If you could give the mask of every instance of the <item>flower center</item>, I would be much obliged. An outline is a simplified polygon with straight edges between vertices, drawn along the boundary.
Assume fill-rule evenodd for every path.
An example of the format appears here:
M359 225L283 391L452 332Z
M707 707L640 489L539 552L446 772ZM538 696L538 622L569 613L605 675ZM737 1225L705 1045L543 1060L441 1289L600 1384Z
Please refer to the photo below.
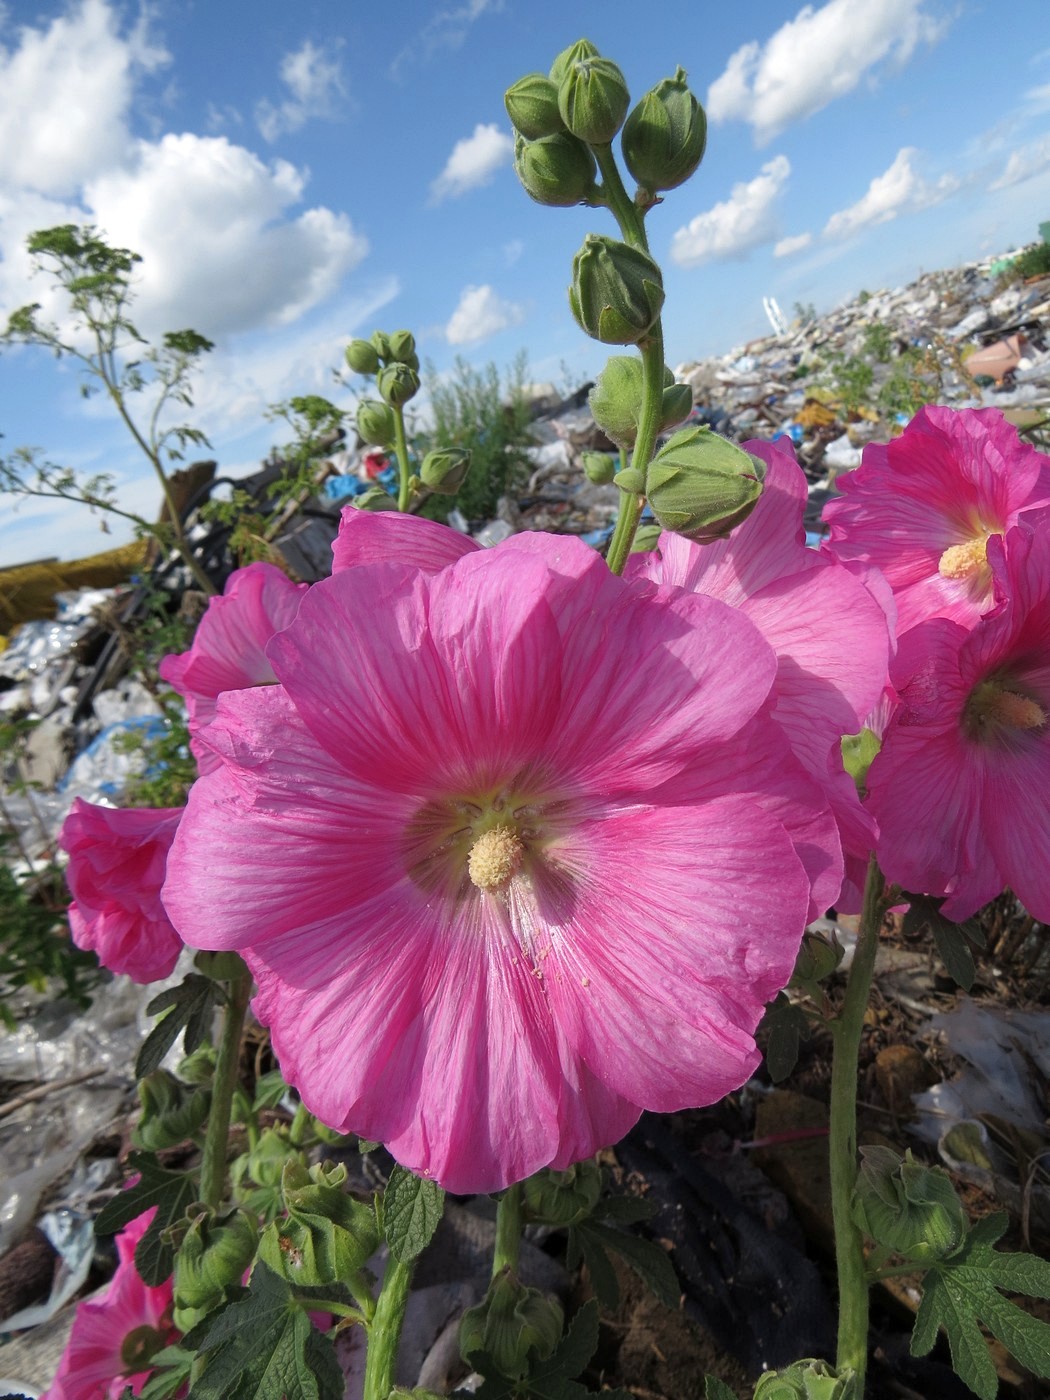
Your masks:
M521 866L524 853L524 847L515 828L508 824L497 824L482 832L471 846L467 862L468 874L475 887L491 892L501 890Z
M981 535L960 544L952 545L943 552L939 560L938 569L941 576L949 580L958 581L967 580L979 574L987 568L987 536Z
M1032 731L1044 727L1048 721L1046 711L1036 700L996 680L987 680L974 689L967 704L967 717L978 732L991 724L1007 730L1022 731Z
M153 1356L167 1345L167 1335L159 1329L143 1324L126 1334L121 1347L121 1360L125 1374L134 1374L148 1369Z

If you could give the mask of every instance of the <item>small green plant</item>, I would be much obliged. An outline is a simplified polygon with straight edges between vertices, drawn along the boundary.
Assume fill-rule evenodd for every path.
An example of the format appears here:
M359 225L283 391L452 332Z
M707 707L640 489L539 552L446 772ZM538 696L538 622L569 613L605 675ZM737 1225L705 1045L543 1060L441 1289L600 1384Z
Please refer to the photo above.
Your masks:
M1050 244L1039 242L1024 249L1003 272L1000 280L1004 285L1034 277L1050 275Z

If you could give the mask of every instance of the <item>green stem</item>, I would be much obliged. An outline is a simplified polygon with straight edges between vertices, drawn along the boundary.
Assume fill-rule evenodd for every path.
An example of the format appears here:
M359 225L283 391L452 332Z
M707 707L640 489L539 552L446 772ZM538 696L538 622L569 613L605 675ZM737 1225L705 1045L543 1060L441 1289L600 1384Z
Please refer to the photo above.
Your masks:
M294 1146L301 1146L307 1130L311 1116L304 1103L300 1102L296 1108L289 1130L289 1142Z
M395 425L395 452L397 457L399 470L398 510L403 513L408 512L410 500L410 468L404 426L403 411L401 405L394 405L393 410Z
M851 1203L857 1176L856 1106L859 1053L885 905L885 881L873 854L868 868L860 926L842 1008L837 1021L833 1023L834 1045L831 1088L829 1145L831 1190L839 1292L838 1369L851 1368L857 1376L856 1394L863 1395L868 1347L869 1286L863 1249L863 1236L851 1217Z
M217 1210L225 1194L227 1153L232 1101L237 1083L242 1030L252 987L251 975L246 968L243 974L229 982L229 998L225 1010L223 1026L212 1091L212 1099L203 1152L200 1199L212 1212Z
M513 1274L517 1274L522 1228L522 1195L520 1183L508 1188L499 1199L497 1207L496 1236L491 1277L495 1277L508 1268Z
M394 1386L397 1353L415 1261L401 1262L390 1257L369 1332L363 1394L363 1400L387 1400Z
M658 318L645 341L640 347L643 371L643 389L642 408L631 463L643 476L652 459L662 417L664 361L662 328ZM621 574L628 558L644 503L642 496L623 491L615 529L606 557L609 568L616 574Z
M591 146L601 174L606 201L618 224L625 242L647 253L649 248L641 212L624 187L611 144Z

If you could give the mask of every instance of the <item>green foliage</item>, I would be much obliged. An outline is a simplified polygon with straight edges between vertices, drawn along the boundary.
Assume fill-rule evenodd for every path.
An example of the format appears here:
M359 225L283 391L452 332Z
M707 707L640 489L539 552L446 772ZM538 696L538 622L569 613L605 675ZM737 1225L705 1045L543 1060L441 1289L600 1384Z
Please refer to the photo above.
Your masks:
M766 1067L774 1084L781 1082L791 1074L798 1060L800 1042L808 1038L809 1025L803 1010L781 992L767 1007L759 1030L766 1034Z
M180 1033L184 1032L183 1046L186 1056L190 1055L208 1039L216 1004L223 999L223 991L219 984L210 978L191 972L178 986L166 989L150 1001L146 1008L148 1014L155 1015L163 1011L167 1012L152 1029L140 1049L135 1066L136 1078L142 1078L154 1072Z
M197 1200L198 1184L196 1175L164 1169L152 1153L132 1151L128 1158L128 1166L139 1175L139 1180L108 1202L96 1219L95 1230L98 1235L115 1234L153 1206L157 1206L157 1214L135 1249L135 1265L144 1282L151 1287L159 1286L171 1275L174 1263L174 1247L164 1236L164 1231L184 1215L187 1206Z
M994 1400L998 1389L997 1375L979 1324L983 1323L1021 1364L1042 1378L1050 1378L1050 1325L1031 1315L1001 1295L1000 1289L1045 1299L1050 1298L1050 1261L1022 1253L998 1253L993 1247L1006 1229L1009 1217L999 1213L976 1224L957 1253L935 1263L925 1275L922 1298L911 1341L912 1354L922 1356L931 1350L941 1327L947 1334L954 1370L981 1400Z
M342 1400L345 1382L331 1341L312 1326L305 1303L298 1301L289 1284L272 1273L263 1263L256 1263L249 1286L236 1300L209 1316L190 1334L187 1342L198 1350L200 1371L192 1381L189 1400L325 1400Z
M927 932L932 933L937 950L948 973L963 990L969 992L975 977L975 968L971 945L982 948L986 942L978 921L972 918L959 925L945 917L939 910L944 900L904 892L901 897L909 901L909 907L903 921L902 932L906 937Z
M827 378L828 386L847 414L856 414L859 409L867 404L874 379L873 367L859 356L845 356L837 352L830 357Z
M478 1400L587 1400L593 1393L575 1379L583 1372L597 1348L599 1333L598 1304L592 1300L582 1307L572 1321L563 1339L548 1359L537 1361L524 1380L513 1380L499 1376L491 1358L484 1353L476 1353L472 1359L474 1364L487 1378L477 1393ZM605 1389L600 1392L604 1400L633 1400L627 1391Z
M443 1213L445 1193L435 1182L421 1179L400 1166L395 1166L390 1176L383 1198L384 1229L391 1256L400 1263L406 1263L416 1258L431 1240Z
M524 353L516 358L502 381L497 366L491 362L479 371L458 357L450 375L441 380L429 364L427 370L434 424L430 448L457 447L471 452L471 465L458 496L458 507L468 519L487 519L494 515L499 496L521 492L533 467L522 449L530 444L528 404L524 394L526 363ZM429 507L443 517L448 503L432 501Z
M1039 242L1026 248L1014 258L1011 264L1004 272L1001 280L1005 283L1041 276L1050 275L1050 244Z
M863 340L863 346L866 353L880 363L888 363L892 356L894 337L890 328L884 321L872 321L865 329Z
M570 1268L577 1268L581 1260L586 1263L595 1295L603 1306L615 1309L619 1300L619 1289L609 1253L618 1254L667 1307L677 1307L681 1291L677 1276L666 1252L657 1244L622 1228L650 1217L653 1212L651 1203L636 1197L606 1197L597 1207L592 1216L571 1226L569 1232L568 1264Z
M708 1374L705 1378L705 1400L737 1400L735 1393L720 1379Z

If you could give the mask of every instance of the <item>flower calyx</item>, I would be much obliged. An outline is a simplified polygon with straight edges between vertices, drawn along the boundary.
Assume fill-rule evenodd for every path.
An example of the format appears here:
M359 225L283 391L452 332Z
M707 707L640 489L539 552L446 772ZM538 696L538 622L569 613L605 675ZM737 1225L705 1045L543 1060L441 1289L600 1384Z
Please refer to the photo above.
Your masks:
M460 1348L462 1356L469 1364L471 1356L483 1352L492 1359L500 1374L510 1380L520 1380L526 1375L532 1362L550 1357L562 1335L564 1314L560 1304L537 1289L523 1286L509 1268L494 1277L483 1302L465 1312L460 1327Z
M573 261L573 280L569 292L570 307L579 325L591 337L608 344L638 344L647 338L662 309L664 293L660 268L648 254L624 242L602 235L588 234Z
M963 1243L967 1230L966 1213L947 1173L939 1167L930 1168L916 1161L909 1150L902 1158L890 1148L874 1146L861 1148L861 1162L853 1203L853 1217L858 1226L878 1244L917 1262L929 1262L952 1255Z
M766 469L764 463L705 427L697 426L681 430L672 437L651 462L646 475L646 493L656 519L665 528L702 545L725 537L748 517L760 498Z
M706 146L707 124L704 109L688 87L686 72L679 66L673 77L665 79L644 95L627 117L621 138L621 147L627 168L642 189L652 193L677 187L686 181L700 165Z

